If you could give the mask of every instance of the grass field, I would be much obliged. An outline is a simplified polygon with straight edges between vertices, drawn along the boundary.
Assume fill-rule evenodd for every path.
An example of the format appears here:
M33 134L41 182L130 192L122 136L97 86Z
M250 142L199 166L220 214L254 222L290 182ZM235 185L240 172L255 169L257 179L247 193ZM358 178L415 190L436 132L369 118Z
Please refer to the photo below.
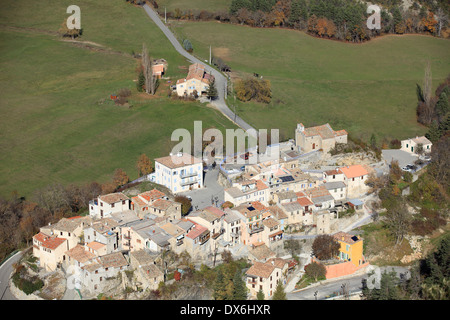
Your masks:
M362 44L352 44L315 38L299 31L278 29L260 29L215 22L181 22L172 22L172 28L180 38L190 38L194 48L194 53L203 59L208 58L210 44L213 49L213 53L225 60L233 70L245 75L251 75L255 72L270 80L272 85L273 99L269 105L254 103L237 103L237 114L256 128L279 128L285 137L293 138L295 125L302 121L307 127L328 122L336 129L345 129L352 134L366 140L375 132L379 142L383 137L400 139L422 134L426 132L426 128L419 126L416 121L415 110L417 100L415 90L417 82L422 85L426 61L430 59L433 73L433 84L435 88L450 72L450 41L422 35L387 36Z
M8 197L14 189L21 195L30 196L34 190L52 183L83 183L93 181L104 182L109 180L116 168L123 168L132 179L137 177L136 161L142 152L153 158L168 154L175 143L170 141L171 132L178 128L193 129L193 121L202 119L204 128L213 126L220 129L235 127L219 112L199 103L173 101L165 97L165 89L161 88L159 97L149 99L138 95L135 86L137 61L129 54L133 51L140 52L144 41L154 58L165 58L169 64L168 75L175 79L184 75L187 71L177 67L189 65L184 58L178 55L160 31L146 15L142 9L132 7L121 0L110 0L99 6L95 0L81 0L76 3L81 8L82 40L94 42L103 46L101 51L84 48L61 40L55 33L68 15L65 11L72 1L41 1L36 6L34 1L6 2L0 14L0 53L0 86L2 90L0 106L3 115L0 120L0 196ZM111 94L124 87L132 88L131 109L118 106L108 99Z
M177 8L181 9L182 11L187 10L199 10L197 11L205 10L213 12L220 11L228 11L232 0L187 0L189 1L183 0L157 0L158 5L160 10L164 10L164 7L166 7L168 11L173 11Z

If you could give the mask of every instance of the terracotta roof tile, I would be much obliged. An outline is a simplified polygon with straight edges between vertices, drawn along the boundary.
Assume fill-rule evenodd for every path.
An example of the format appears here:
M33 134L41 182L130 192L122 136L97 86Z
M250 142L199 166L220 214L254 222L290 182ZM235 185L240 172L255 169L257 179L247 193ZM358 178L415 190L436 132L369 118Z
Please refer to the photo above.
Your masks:
M369 173L365 167L364 169L364 166L358 164L356 165L341 167L340 169L348 179L358 177L365 175L368 175Z
M112 194L103 195L99 197L99 199L110 204L116 203L124 200L128 200L129 198L122 193L110 193Z
M268 278L272 274L275 269L275 266L271 264L258 262L255 262L246 272L247 275L265 278Z
M362 240L360 237L356 236L340 231L333 235L333 238L338 241L341 241L348 244L353 244L357 242Z

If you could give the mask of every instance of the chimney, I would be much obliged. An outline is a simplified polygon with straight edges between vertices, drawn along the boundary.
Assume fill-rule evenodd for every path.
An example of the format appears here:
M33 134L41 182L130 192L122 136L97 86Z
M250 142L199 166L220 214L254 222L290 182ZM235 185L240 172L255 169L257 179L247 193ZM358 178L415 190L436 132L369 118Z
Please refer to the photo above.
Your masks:
M273 261L272 259L271 264L274 265L274 260Z

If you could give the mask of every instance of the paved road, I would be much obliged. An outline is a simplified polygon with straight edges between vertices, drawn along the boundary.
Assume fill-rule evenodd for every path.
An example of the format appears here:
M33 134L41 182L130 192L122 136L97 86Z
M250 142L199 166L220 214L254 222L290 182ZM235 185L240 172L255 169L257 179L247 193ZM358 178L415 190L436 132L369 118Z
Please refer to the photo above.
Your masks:
M188 195L192 197L192 205L194 211L196 206L199 210L212 205L211 198L216 198L218 207L223 203L224 199L224 188L218 182L218 178L219 170L216 166L216 169L208 171L205 174L204 182L205 188L201 189L194 190L182 193L180 195Z
M16 254L3 264L0 268L0 300L17 300L12 294L10 290L9 289L9 281L11 274L13 270L12 265L16 262L21 258L21 252L19 252Z
M143 7L145 11L148 15L155 23L161 30L171 43L177 51L179 53L188 59L192 63L198 63L204 65L207 72L212 74L215 78L219 96L217 99L212 102L216 107L220 111L228 118L237 125L244 130L255 129L247 123L238 116L231 111L226 104L225 100L225 96L227 88L227 80L225 76L209 65L203 62L192 55L185 50L184 49L173 34L169 29L162 21L157 13L149 6L146 3Z
M319 285L304 289L300 291L287 293L286 295L288 300L315 300L316 297L314 295L317 291L317 300L321 300L337 292L342 292L342 286L345 284L346 289L350 292L360 291L362 288L362 280L368 278L367 273L362 273L353 276L335 280L331 279L331 280L324 281ZM405 273L409 269L405 267L390 266L386 267L380 267L382 274L386 269L389 273L393 268L396 272L399 278L401 273Z

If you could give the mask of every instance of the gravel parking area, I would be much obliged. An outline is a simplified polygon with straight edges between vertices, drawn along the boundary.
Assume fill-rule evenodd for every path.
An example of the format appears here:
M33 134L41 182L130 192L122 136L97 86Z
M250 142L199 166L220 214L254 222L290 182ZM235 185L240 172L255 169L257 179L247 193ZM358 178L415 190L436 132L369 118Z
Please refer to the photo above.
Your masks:
M389 165L393 159L398 161L400 168L404 167L408 164L414 164L414 160L415 162L418 158L418 155L413 155L405 151L397 149L390 149L386 150L382 150L382 156L383 158L387 163Z

